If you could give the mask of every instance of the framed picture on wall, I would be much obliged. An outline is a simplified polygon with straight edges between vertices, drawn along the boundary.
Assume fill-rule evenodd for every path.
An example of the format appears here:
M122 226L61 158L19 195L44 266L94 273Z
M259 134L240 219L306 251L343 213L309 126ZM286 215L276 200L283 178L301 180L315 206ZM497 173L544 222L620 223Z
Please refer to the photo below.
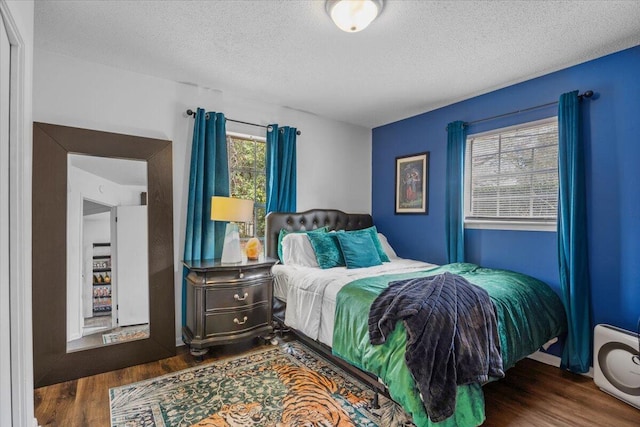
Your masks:
M429 152L422 153L396 158L396 178L395 201L395 214L428 214L428 181L429 159Z

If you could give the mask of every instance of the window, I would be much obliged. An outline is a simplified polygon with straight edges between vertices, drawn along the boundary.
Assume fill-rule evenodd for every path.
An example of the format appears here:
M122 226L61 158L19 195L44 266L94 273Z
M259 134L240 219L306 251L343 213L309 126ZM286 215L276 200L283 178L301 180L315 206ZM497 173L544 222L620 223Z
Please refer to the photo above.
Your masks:
M227 133L227 143L229 164L230 192L232 197L254 200L254 217L252 223L239 224L240 239L246 239L254 236L263 240L265 233L266 195L266 144L264 138L232 133Z
M557 118L554 118L468 136L466 143L465 168L465 228L485 228L543 230L554 230L557 213L558 189L558 131Z

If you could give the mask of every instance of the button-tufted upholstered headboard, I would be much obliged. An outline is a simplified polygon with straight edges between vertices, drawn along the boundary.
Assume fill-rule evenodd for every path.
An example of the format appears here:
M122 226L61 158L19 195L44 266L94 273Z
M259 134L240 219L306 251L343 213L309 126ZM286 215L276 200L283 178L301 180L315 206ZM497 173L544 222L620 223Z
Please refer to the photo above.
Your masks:
M355 230L370 227L374 224L371 215L367 214L349 214L338 210L328 209L312 209L304 212L287 213L271 212L266 217L266 253L268 257L277 259L278 255L277 251L278 237L280 230L284 228L288 231L312 230L324 226L328 226L330 230Z

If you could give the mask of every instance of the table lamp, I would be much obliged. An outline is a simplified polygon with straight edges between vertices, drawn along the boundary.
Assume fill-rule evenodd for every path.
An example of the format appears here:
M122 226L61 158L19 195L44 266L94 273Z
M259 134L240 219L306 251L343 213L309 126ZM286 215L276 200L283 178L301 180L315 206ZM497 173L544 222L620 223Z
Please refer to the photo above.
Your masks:
M226 226L223 248L221 259L221 263L240 263L242 260L242 253L237 222L251 222L253 218L253 200L242 199L229 197L213 196L211 200L211 220L228 222Z

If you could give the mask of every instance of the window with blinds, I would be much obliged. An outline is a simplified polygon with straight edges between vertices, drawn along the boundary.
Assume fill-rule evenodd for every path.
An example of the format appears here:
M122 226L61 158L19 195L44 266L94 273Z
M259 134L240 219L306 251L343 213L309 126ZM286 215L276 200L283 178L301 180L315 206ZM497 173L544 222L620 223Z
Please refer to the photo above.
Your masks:
M465 163L465 222L475 222L479 223L496 222L555 224L557 213L558 189L558 131L557 118L523 124L467 137Z

